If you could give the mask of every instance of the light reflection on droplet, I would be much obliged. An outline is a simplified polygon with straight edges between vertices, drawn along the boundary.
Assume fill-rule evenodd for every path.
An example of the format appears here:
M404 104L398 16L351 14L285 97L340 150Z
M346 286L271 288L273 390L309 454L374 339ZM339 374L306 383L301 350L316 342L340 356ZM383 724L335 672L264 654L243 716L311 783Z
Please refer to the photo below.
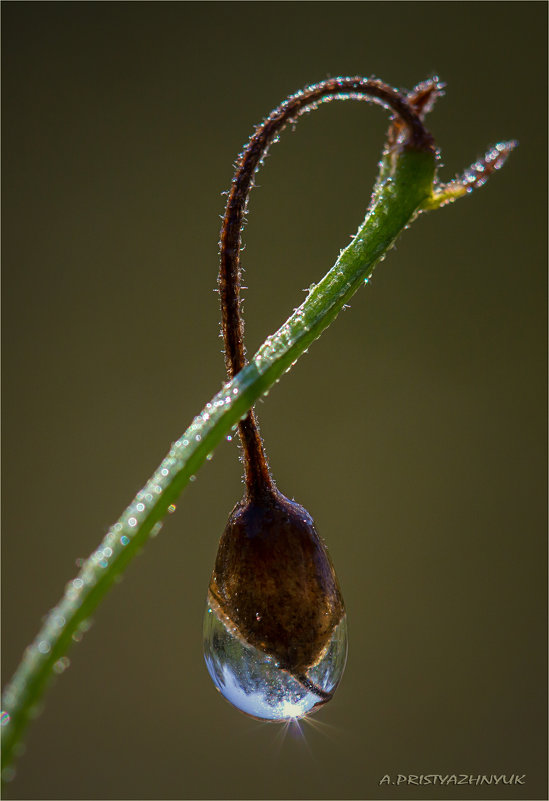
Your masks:
M131 527L133 527L137 526L137 519L134 517L130 517L128 521L128 525Z
M344 617L336 628L321 660L308 670L305 678L312 684L308 688L289 672L280 668L269 656L253 646L244 643L242 639L228 629L208 604L204 619L204 654L207 667L215 685L226 699L242 711L255 717L272 720L285 720L301 717L313 711L325 701L324 694L334 692L345 668L347 648L346 622ZM312 685L318 687L321 694L313 692Z
M54 663L53 667L53 671L58 675L62 674L70 665L70 659L67 657L62 657Z
M130 540L126 535L123 535L120 539L120 543L124 546L126 546L128 543L129 545Z
M173 514L176 510L176 505L171 503L167 510L169 514Z
M10 714L6 711L2 711L0 714L0 726L5 726L9 723L10 719Z
M139 511L144 511L145 507L143 503L138 503L136 506L136 510Z
M41 640L38 644L37 648L40 653L45 654L49 653L51 649L50 644L45 640Z

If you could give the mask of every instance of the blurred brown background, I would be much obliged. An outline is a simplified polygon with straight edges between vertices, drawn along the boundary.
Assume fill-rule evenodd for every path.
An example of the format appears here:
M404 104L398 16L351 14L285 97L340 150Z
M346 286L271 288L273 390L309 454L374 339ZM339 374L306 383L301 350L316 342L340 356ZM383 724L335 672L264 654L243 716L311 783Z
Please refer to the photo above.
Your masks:
M545 798L546 264L546 4L540 3L9 3L3 5L3 358L4 374L3 663L5 684L45 614L77 571L74 559L88 555L204 403L217 391L224 376L216 285L218 229L234 160L256 123L290 92L332 74L372 74L406 88L437 71L448 87L428 122L443 153L442 177L450 178L502 138L521 140L505 168L474 196L418 220L341 317L258 409L272 468L281 490L308 507L331 551L346 600L350 631L349 666L335 698L299 736L239 715L216 693L202 661L201 631L205 594L220 532L242 489L236 443L224 444L185 494L176 513L98 610L93 628L71 654L72 666L51 690L5 798L77 799ZM334 103L303 119L273 149L253 191L245 240L247 343L251 353L302 300L304 288L324 274L364 217L388 116L366 104ZM525 787L379 787L382 776L400 774L527 774Z

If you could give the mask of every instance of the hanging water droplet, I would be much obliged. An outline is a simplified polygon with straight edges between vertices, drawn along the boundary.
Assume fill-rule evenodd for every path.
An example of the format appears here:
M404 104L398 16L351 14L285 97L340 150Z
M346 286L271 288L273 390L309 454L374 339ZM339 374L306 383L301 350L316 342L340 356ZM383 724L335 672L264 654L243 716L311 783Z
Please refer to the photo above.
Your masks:
M62 657L54 663L53 667L53 671L58 675L64 672L70 665L70 659L67 657Z
M233 511L221 540L209 589L204 624L204 646L205 660L213 682L226 699L242 711L256 718L282 720L301 717L325 703L332 697L344 671L347 649L346 622L344 608L336 576L328 554L306 510L274 490L259 499L242 501Z

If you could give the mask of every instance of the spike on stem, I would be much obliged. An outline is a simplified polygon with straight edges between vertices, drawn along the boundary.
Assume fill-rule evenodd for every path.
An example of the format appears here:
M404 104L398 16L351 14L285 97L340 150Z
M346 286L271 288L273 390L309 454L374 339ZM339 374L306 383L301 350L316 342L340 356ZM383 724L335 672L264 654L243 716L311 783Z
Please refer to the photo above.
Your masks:
M483 158L479 159L463 172L462 175L445 184L436 185L431 198L424 204L423 210L429 210L438 208L453 202L457 199L483 186L492 174L503 166L512 151L519 144L515 139L499 143L486 152Z

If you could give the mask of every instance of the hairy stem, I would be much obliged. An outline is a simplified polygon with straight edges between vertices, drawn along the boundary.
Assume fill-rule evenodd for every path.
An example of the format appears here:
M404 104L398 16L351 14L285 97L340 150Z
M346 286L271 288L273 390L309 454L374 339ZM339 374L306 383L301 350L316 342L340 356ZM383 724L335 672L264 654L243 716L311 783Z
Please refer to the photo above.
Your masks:
M421 86L424 91L409 98L381 81L354 76L333 78L307 87L286 99L256 129L238 160L226 207L220 239L220 268L219 281L226 366L229 380L245 366L244 328L241 314L240 291L240 267L241 230L250 191L253 185L255 173L265 157L270 145L289 122L294 122L304 113L330 100L364 100L380 104L392 109L397 115L399 127L406 131L401 144L423 152L434 152L433 139L424 126L420 112L437 85L433 80ZM244 454L245 477L248 496L258 496L273 485L254 411L252 408L238 426Z

